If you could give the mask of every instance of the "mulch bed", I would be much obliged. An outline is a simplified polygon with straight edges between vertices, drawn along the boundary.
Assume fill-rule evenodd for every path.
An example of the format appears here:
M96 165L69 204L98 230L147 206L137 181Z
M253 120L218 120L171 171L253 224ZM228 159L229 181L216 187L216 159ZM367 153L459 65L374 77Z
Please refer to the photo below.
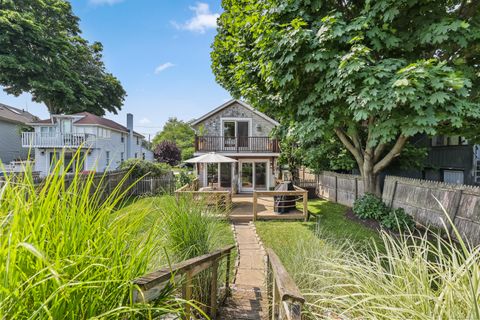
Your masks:
M350 220L354 221L376 231L380 231L382 229L380 224L377 220L373 219L362 219L356 216L354 213L352 208L348 208L346 212L345 211L345 216Z

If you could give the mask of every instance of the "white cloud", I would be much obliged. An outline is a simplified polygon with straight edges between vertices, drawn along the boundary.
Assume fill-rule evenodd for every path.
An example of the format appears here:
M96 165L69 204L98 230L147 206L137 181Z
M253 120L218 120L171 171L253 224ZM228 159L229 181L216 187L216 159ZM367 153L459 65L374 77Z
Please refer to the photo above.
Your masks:
M216 28L217 24L217 20L220 14L211 12L208 4L206 3L199 2L194 6L190 6L189 9L194 11L195 15L189 20L182 24L179 24L173 21L172 23L177 29L181 29L200 33L205 34L206 30Z
M152 122L151 120L145 117L143 118L139 121L139 124L145 125L147 124L151 124Z
M89 0L89 3L93 5L113 5L121 2L125 0Z
M169 62L162 64L155 68L154 73L157 74L158 74L167 69L176 66L173 63Z

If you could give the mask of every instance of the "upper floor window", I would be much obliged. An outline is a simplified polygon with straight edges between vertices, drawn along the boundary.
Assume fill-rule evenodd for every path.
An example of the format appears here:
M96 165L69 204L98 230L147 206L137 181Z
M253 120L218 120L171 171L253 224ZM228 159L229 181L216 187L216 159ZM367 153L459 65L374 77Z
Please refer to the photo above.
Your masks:
M468 139L467 141L464 137L458 136L447 136L439 135L441 136L436 136L432 137L431 141L431 145L434 146L451 146L464 145L468 145Z
M121 143L124 143L125 142L125 138L123 134L121 136Z
M138 153L135 153L134 158L138 158Z
M55 134L55 127L50 126L48 127L40 127L40 132L42 136L51 136Z
M144 153L142 153L142 159L145 160L146 158L146 154Z
M136 137L136 144L139 145L139 137Z
M105 138L109 138L111 134L110 130L105 128L100 128L102 127L98 128L98 137Z
M124 152L121 152L120 157L120 161L123 162L124 160Z
M106 161L107 167L110 163L110 151L106 151Z

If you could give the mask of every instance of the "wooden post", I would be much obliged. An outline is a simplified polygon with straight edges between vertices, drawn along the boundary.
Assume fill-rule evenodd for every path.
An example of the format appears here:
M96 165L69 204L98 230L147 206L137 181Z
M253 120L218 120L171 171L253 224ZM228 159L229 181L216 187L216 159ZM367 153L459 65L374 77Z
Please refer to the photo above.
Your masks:
M231 255L231 251L230 250L227 254L226 261L226 272L225 281L226 295L227 297L230 296L230 289L229 285L230 275Z
M187 271L186 274L185 282L182 287L182 298L186 301L190 301L192 298L192 275L191 271ZM191 307L189 303L185 303L185 315L184 319L190 320L191 316Z
M255 190L253 193L253 221L256 221L257 217L257 195Z
M304 221L308 221L308 191L305 191L303 194L303 209Z
M210 316L212 320L216 320L217 308L217 287L218 267L218 260L215 259L212 265L212 280L211 285L210 310Z
M278 291L276 285L275 277L273 274L272 279L272 320L274 320L276 319L277 311L276 313L277 308L276 303L278 303L279 297Z
M334 200L336 204L338 200L338 178L335 174L335 196Z

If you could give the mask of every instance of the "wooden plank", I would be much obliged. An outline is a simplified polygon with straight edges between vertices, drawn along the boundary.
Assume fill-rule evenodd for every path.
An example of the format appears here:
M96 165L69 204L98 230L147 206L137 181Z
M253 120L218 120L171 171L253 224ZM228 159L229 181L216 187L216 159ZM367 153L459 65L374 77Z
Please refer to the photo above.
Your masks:
M255 190L253 193L253 221L256 221L257 217L257 200L258 194Z
M274 276L276 286L278 289L281 301L289 300L298 303L302 304L306 301L293 280L290 276L286 270L278 257L273 250L268 248L266 249Z
M308 221L308 191L305 191L303 195L303 210L304 220L307 221Z
M235 247L234 245L230 245L214 252L190 259L171 266L171 268L164 268L154 272L148 274L134 280L133 283L140 287L140 289L144 292L153 288L169 280L173 275L185 273L190 270L199 271L214 260L219 258L226 253L231 251ZM197 269L193 269L197 267Z

